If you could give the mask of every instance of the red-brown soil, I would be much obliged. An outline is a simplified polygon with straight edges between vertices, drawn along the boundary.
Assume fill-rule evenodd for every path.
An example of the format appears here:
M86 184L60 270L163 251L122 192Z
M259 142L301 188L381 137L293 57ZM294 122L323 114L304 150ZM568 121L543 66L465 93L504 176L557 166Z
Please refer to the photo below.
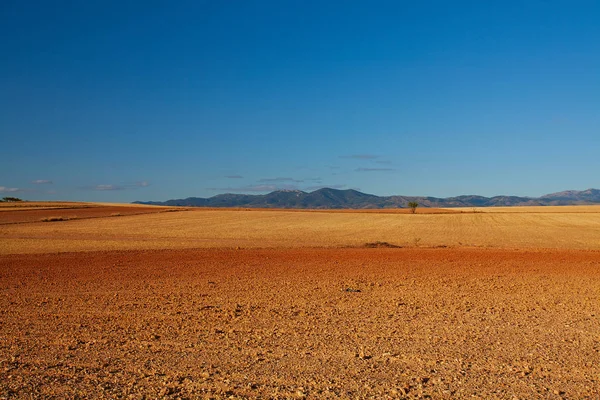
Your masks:
M36 209L34 208L25 208L21 209L17 208L0 212L0 225L8 224L38 222L55 222L66 221L76 219L83 219L146 214L180 210L186 209L170 209L159 207L155 207L125 206L84 206L45 208Z
M375 248L353 249L158 250L16 255L0 255L0 398L418 398L596 398L600 397L600 251L471 249Z

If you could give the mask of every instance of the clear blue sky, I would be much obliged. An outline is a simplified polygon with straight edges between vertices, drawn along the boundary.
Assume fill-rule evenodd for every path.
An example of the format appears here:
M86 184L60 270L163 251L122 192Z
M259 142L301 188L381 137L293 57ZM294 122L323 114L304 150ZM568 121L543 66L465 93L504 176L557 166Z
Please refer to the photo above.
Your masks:
M154 1L38 1L4 0L0 4L0 194L32 199L108 201L161 200L193 196L206 197L225 192L262 193L281 188L312 190L319 187L356 188L367 193L442 196L466 194L536 196L561 190L600 187L600 3L596 1Z

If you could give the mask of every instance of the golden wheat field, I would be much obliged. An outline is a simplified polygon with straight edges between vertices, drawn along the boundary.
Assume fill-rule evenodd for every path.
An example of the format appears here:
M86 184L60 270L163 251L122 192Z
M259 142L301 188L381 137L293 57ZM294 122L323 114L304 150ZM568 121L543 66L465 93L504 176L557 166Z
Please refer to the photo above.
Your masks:
M27 215L26 211L15 212L16 217L5 212L0 215L0 252L5 254L68 251L180 248L211 248L334 247L357 246L373 242L385 242L399 246L448 247L541 248L600 249L600 206L488 208L483 211L463 210L444 213L421 213L413 214L381 212L329 212L270 210L218 210L165 208L146 206L120 206L111 205L79 210L48 210L38 214L26 223L10 224L17 216L23 220ZM51 222L42 222L44 215L51 218L71 215L73 219ZM91 213L109 218L86 218L86 213Z
M317 211L194 209L108 204L26 204L0 212L0 399L75 398L186 399L533 399L592 399L600 397L600 206L564 207L420 210L413 215L401 210Z

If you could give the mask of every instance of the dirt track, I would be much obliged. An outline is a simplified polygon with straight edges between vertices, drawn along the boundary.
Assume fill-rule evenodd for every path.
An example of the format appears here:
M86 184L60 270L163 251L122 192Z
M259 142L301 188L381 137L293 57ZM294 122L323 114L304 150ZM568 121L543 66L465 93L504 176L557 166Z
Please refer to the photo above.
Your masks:
M411 249L167 250L19 255L0 255L0 398L80 397L185 398L211 397L314 398L411 398L430 396L434 398L599 398L600 392L600 251L512 251L496 249Z

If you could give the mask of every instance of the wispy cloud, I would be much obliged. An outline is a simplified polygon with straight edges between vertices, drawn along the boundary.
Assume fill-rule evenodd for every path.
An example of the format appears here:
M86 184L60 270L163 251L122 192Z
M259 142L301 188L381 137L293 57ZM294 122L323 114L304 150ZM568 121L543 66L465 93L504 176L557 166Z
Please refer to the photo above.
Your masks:
M0 193L11 193L24 192L27 190L25 189L20 188L8 187L0 186Z
M223 192L236 193L260 193L271 192L279 190L298 190L298 187L295 185L285 184L281 185L271 184L260 184L258 185L250 185L239 187L235 187L207 188L207 190Z
M354 170L357 172L374 172L389 171L393 171L396 169L390 168L358 168Z
M143 188L151 185L146 181L138 181L138 182L119 184L99 184L94 186L81 188L85 190L104 191L117 191L130 189Z
M274 182L272 183L281 182L286 182L301 183L305 181L301 180L300 180L288 177L277 177L275 178L263 178L258 181L261 182L265 183L270 182Z
M49 180L45 180L40 179L30 182L33 184L53 184L53 181Z
M126 188L123 186L107 184L101 184L93 187L92 190L101 191L112 191L123 190Z
M228 175L226 176L225 177L225 178L232 179L241 179L244 177L240 175Z
M375 161L375 163L385 165L391 165L392 163L392 161L388 160L378 160L380 161Z
M379 155L369 154L354 154L352 155L344 155L339 157L339 158L350 159L367 160L371 160L376 159L380 157Z

